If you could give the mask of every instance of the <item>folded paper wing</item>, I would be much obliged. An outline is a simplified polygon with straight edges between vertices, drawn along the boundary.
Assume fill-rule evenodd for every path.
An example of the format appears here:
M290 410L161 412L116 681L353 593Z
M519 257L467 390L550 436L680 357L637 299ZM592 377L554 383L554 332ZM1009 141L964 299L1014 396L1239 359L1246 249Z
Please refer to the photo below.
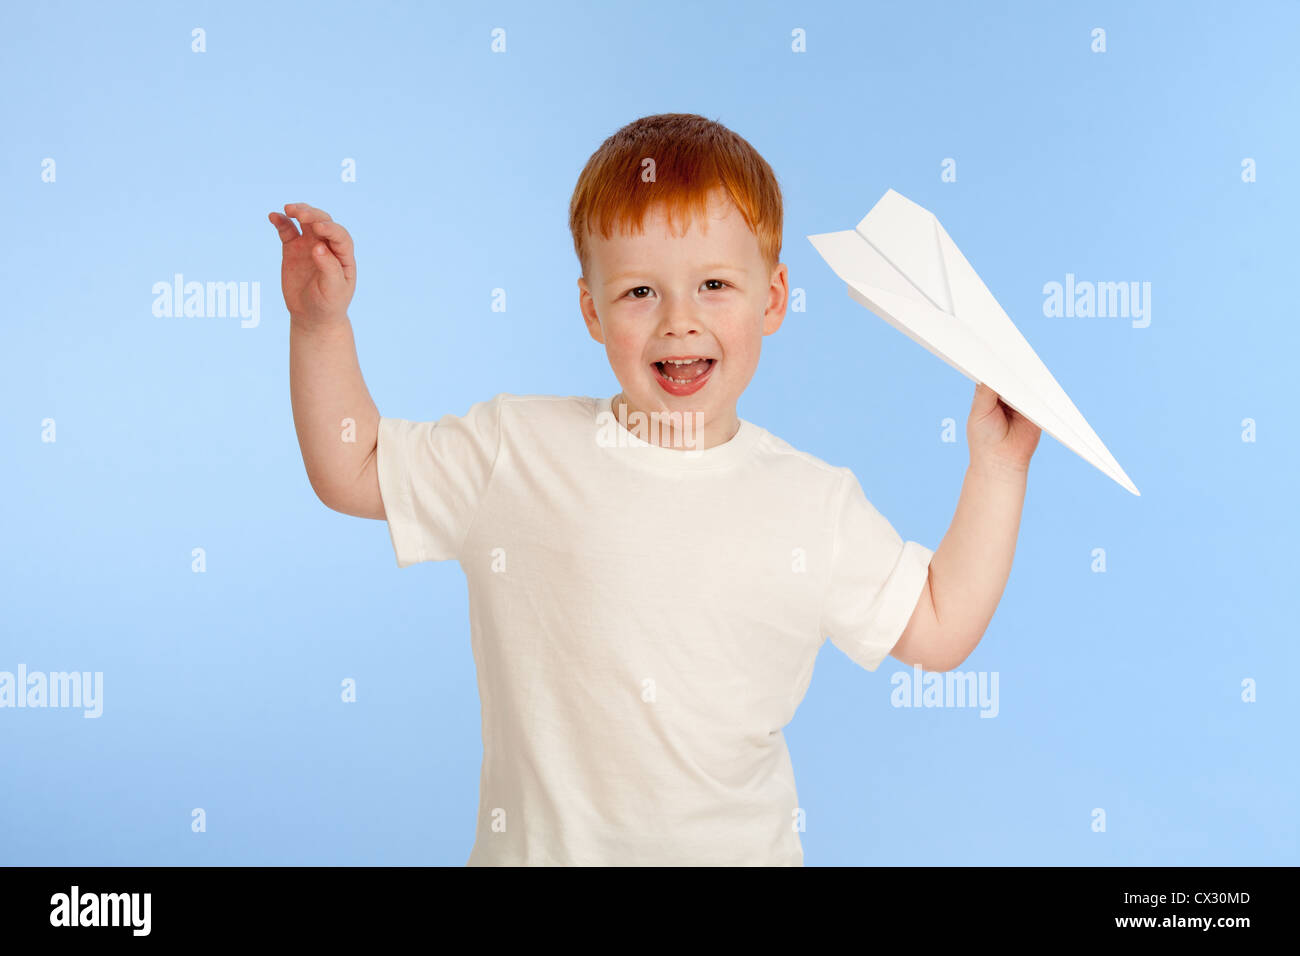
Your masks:
M851 297L973 381L987 385L1010 406L1134 494L1141 494L1012 322L932 213L890 189L853 230L807 236L819 253L846 284Z

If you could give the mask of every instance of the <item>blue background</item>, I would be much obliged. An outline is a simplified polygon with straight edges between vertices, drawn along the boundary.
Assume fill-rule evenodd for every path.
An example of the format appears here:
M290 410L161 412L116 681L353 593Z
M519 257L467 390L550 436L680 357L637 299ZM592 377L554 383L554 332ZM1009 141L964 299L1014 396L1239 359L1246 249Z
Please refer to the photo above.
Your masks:
M0 18L0 179L7 364L0 386L3 465L0 670L104 672L104 716L87 721L78 710L0 710L0 862L26 864L463 864L473 842L481 747L463 575L454 562L397 570L384 524L331 513L312 495L297 447L289 402L287 317L279 289L279 242L266 214L296 200L326 208L356 239L360 279L350 311L366 380L383 415L430 420L500 392L613 395L619 385L581 322L566 208L581 165L607 135L645 113L696 111L748 138L777 171L785 196L785 261L809 305L771 338L738 413L829 463L849 466L902 536L938 547L961 489L972 383L855 304L804 236L852 227L890 186L934 212L1142 492L1136 498L1046 435L1033 461L1016 559L1002 602L981 644L960 669L999 673L999 714L890 706L892 658L868 674L826 642L805 701L786 733L807 818L807 864L1297 864L1295 586L1295 290L1300 14L1296 5L1088 4L655 4L638 8L577 4L296 4L5 5ZM152 285L180 272L189 280L260 282L261 325L245 330L236 318L154 318ZM1043 316L1043 285L1077 279L1151 282L1151 323ZM340 680L358 681L358 703L340 703ZM508 290L508 313L489 310L494 287ZM492 28L507 30L507 53L490 52ZM207 53L190 52L193 27L207 30ZM1107 29L1107 52L1090 51L1093 27ZM358 182L339 181L345 157L357 160ZM191 572L192 548L206 549L207 573ZM1258 162L1258 182L1241 181L1242 158ZM57 420L57 443L40 442L45 417ZM207 832L191 833L192 808L206 810ZM939 181L946 157L957 160L957 183ZM807 30L807 53L791 52L793 29ZM957 442L940 441L942 419L957 421ZM1245 678L1258 682L1258 703L1241 702ZM1107 832L1092 832L1093 807L1107 811ZM40 181L44 158L57 161L57 182ZM1106 549L1107 572L1091 571L1093 548ZM1242 442L1242 419L1257 421L1258 441Z

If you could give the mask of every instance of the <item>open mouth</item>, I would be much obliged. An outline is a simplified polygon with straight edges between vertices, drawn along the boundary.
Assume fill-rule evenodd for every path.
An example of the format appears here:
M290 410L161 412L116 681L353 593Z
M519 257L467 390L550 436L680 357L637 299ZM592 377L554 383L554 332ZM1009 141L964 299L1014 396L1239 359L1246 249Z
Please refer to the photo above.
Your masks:
M676 360L668 360L652 363L658 382L663 389L671 394L679 396L692 394L704 385L717 363L717 359L707 358L685 358Z

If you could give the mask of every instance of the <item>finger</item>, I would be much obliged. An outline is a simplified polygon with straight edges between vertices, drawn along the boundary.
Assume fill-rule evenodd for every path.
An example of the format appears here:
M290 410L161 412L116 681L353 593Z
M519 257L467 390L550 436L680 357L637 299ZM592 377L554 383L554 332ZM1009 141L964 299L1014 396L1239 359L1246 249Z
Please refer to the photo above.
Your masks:
M1027 432L1040 435L1042 430L1040 426L1035 423L1021 413L1014 410L1009 410L1015 417L1016 425L1023 428Z
M319 272L330 280L343 279L343 273L341 265L335 256L331 255L327 244L323 242L318 242L312 247L313 259Z
M981 419L995 409L999 402L999 395L983 383L977 383L971 411L971 419Z
M309 224L313 234L327 241L330 249L337 258L345 278L350 281L354 279L356 274L356 267L353 242L347 230L340 225L331 221L325 222L318 221Z
M313 222L322 221L331 221L329 214L324 211L305 203L292 203L285 206L286 214L296 219L303 225Z
M287 242L294 238L298 237L300 233L292 220L281 214L276 212L270 212L269 219L276 228L279 236L283 242Z

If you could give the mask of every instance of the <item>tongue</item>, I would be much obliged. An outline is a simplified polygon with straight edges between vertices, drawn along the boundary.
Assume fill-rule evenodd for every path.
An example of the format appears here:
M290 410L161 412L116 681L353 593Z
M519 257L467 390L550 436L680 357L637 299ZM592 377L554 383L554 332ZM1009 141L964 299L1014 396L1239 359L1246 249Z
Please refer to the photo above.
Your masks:
M668 363L662 365L663 373L667 376L681 380L694 379L703 374L709 368L709 361L705 359L695 360L689 364L679 365Z

